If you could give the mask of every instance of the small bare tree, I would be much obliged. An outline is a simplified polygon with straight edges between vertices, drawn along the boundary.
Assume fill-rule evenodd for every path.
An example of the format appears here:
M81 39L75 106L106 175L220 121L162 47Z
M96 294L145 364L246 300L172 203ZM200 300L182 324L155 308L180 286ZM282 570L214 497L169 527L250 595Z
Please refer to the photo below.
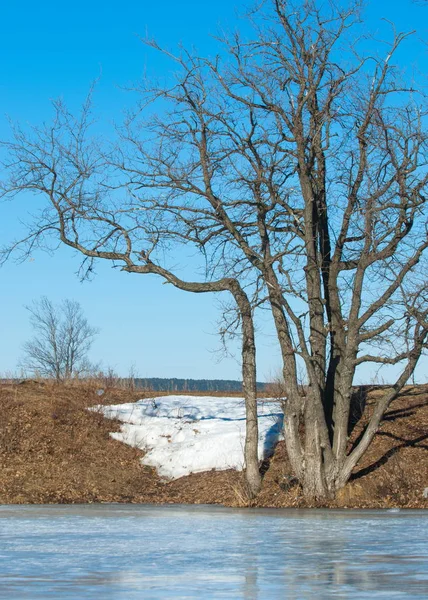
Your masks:
M385 412L414 371L428 340L427 222L428 166L427 106L424 97L405 81L394 63L397 50L408 36L392 30L390 42L369 49L366 38L360 39L360 3L272 0L248 17L256 33L246 40L238 34L224 40L223 56L210 61L184 51L175 56L148 40L149 46L169 56L176 69L170 86L144 81L137 88L142 102L119 131L120 137L115 147L100 151L100 142L91 139L89 104L76 119L58 102L53 125L28 133L16 128L14 140L8 143L10 180L3 185L3 195L11 197L26 189L40 193L49 201L26 239L30 247L50 234L85 255L89 271L94 260L110 260L128 273L157 274L179 289L196 293L228 291L234 299L237 319L231 321L241 326L243 377L247 410L246 466L252 492L256 493L261 482L257 467L257 420L253 313L259 306L270 309L281 349L286 403L284 430L289 461L307 497L330 498L348 481L353 469L370 445ZM373 363L398 366L399 372L393 385L380 396L366 429L352 448L348 442L355 373L359 366ZM199 281L184 281L179 275L176 250L187 243L200 250L205 270ZM306 384L301 386L300 368Z
M69 300L64 300L60 306L55 306L47 297L43 297L26 307L30 314L30 321L35 333L34 337L25 343L23 348L25 355L22 361L22 365L25 369L42 376L52 378L59 382L76 377L88 372L90 365L88 358L88 353L94 338L97 333L97 329L89 325L78 302Z

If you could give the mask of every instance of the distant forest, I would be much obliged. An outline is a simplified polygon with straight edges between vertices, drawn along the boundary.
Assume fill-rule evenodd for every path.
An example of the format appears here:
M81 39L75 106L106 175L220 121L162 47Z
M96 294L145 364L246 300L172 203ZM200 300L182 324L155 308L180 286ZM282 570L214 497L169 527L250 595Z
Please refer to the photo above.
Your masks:
M242 382L234 380L214 380L202 379L198 380L192 379L164 378L135 378L135 386L140 389L144 389L154 391L174 391L181 392L185 391L200 392L242 392ZM258 381L257 385L258 391L263 391L267 384Z
M126 378L114 377L114 385L127 388L131 385L137 389L159 392L236 392L241 393L243 390L241 381L220 379L219 380L199 379L159 378L133 378ZM33 382L33 379L19 378L0 378L0 383L3 384ZM269 384L262 382L257 382L257 387L258 391L265 391ZM103 385L101 378L100 385Z

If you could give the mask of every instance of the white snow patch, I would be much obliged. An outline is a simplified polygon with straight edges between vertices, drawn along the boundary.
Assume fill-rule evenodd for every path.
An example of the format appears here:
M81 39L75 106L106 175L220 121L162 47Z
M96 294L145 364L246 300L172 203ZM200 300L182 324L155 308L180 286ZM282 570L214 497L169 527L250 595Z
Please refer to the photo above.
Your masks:
M142 463L156 468L160 476L171 479L175 479L189 474L213 469L218 470L233 469L240 470L244 468L245 421L245 406L243 398L195 396L166 396L141 400L135 403L96 407L96 410L101 410L106 417L119 420L123 423L120 432L110 434L113 438L146 451ZM272 400L259 402L258 412L259 420L259 458L263 459L270 455L281 436L283 416L279 404Z

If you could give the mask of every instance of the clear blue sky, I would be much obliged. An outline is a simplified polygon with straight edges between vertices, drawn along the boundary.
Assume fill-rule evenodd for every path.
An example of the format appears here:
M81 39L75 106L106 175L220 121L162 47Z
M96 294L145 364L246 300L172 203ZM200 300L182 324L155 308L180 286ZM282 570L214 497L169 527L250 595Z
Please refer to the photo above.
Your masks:
M3 4L0 30L0 138L8 135L7 115L14 121L37 123L50 118L50 100L61 96L71 106L79 105L92 81L101 75L96 94L97 109L105 123L118 118L119 112L131 99L120 87L137 80L146 68L152 73L165 72L166 65L159 56L144 47L138 38L147 34L172 49L179 43L196 47L201 54L215 54L217 45L209 34L215 34L219 26L234 28L238 23L237 13L242 12L243 3L223 0L207 3L191 0L154 2L145 0L114 3L78 0L68 4L45 0L39 3L17 0ZM80 258L67 249L61 249L51 256L38 252L25 264L8 264L1 269L2 294L0 300L1 329L0 346L0 373L15 369L21 352L21 344L32 335L24 305L44 294L55 302L66 297L80 302L90 322L101 330L92 352L93 358L125 375L133 363L140 376L169 376L199 378L240 378L240 367L236 360L226 358L220 362L215 349L220 346L215 333L219 310L213 296L185 294L153 277L130 275L115 271L107 264L100 264L93 282L80 283L76 274ZM428 7L419 7L408 0L378 1L367 4L367 28L381 32L385 27L382 17L395 22L400 31L418 29L420 36L428 40ZM260 322L258 379L269 379L279 368L278 352L274 340ZM18 218L27 218L22 207L1 205L0 232L2 243L20 232ZM426 70L426 52L416 57L411 45L401 56L409 65L417 61ZM421 381L427 379L421 371Z

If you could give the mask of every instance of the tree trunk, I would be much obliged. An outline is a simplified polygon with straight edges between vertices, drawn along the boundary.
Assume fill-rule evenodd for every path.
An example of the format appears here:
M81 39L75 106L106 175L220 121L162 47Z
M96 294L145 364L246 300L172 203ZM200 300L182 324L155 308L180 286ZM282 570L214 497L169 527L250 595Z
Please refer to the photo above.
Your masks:
M241 288L232 290L239 308L242 321L242 373L246 412L246 434L244 455L245 461L245 476L249 494L251 498L256 497L261 487L261 477L259 469L258 442L257 390L256 377L256 351L253 320L251 306L245 293L244 293Z
M249 394L246 390L244 384L246 411L246 428L245 451L245 471L246 481L251 498L256 497L261 487L261 477L258 462L258 430L257 407L257 398L252 390Z

